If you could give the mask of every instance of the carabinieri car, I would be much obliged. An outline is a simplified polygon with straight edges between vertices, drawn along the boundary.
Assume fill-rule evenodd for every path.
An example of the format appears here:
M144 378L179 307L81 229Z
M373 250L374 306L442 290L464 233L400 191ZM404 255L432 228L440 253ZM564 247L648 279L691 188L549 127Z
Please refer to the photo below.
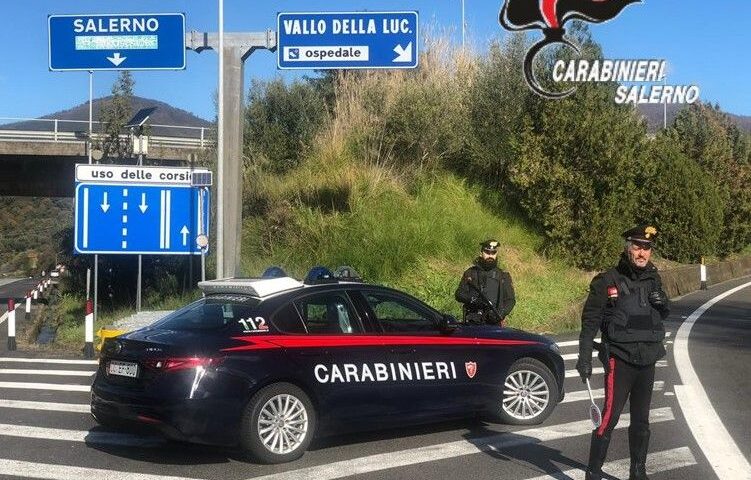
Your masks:
M538 424L548 417L563 395L564 363L557 347L550 339L515 329L489 325L465 325L400 291L335 276L320 269L303 282L287 277L251 279L227 279L199 283L206 296L151 325L105 342L92 389L91 413L100 424L113 427L136 423L155 427L167 437L192 442L240 446L261 463L282 463L301 457L316 433L433 422L453 417L487 415L509 424Z

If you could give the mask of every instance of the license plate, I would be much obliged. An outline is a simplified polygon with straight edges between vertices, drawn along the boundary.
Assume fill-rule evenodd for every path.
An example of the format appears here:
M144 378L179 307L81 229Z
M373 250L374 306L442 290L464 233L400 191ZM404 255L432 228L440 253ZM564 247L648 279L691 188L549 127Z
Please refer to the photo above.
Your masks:
M135 363L129 362L111 361L108 366L108 373L111 375L116 375L130 377L136 378L138 374L138 365Z

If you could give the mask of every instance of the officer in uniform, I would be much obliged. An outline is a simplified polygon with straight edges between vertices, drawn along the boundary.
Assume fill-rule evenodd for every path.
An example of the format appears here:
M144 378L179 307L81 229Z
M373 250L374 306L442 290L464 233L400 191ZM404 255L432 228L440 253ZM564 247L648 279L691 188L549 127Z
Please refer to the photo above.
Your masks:
M497 257L499 242L492 239L480 243L481 249L480 256L475 259L472 266L464 272L462 279L455 293L456 300L463 304L464 321L467 323L504 325L505 318L512 310L515 304L515 296L510 274L498 268Z
M583 381L591 376L594 339L599 330L602 334L602 344L598 345L599 357L605 367L605 397L601 425L592 432L589 460L585 478L589 480L600 480L603 475L602 470L611 436L626 401L630 397L631 424L629 428L630 470L629 480L647 480L645 465L650 434L649 425L649 414L656 362L666 354L662 341L665 336L663 321L669 314L669 301L662 287L661 279L650 259L657 232L656 227L643 225L624 232L625 248L616 267L598 275L592 281L582 315L582 327L579 340L579 356L576 367Z

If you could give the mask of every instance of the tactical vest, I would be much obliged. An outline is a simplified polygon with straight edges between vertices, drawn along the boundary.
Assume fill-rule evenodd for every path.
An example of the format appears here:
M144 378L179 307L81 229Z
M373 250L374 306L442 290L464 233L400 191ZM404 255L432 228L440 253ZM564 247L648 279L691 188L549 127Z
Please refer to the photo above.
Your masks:
M500 295L501 285L500 272L496 267L484 275L478 270L478 277L480 277L481 290L488 300L498 307L501 307L500 302L501 298Z
M605 333L609 341L616 343L651 342L661 342L665 336L665 331L660 313L652 307L648 300L648 295L655 286L655 281L647 282L634 282L612 270L608 276L608 302L605 312Z

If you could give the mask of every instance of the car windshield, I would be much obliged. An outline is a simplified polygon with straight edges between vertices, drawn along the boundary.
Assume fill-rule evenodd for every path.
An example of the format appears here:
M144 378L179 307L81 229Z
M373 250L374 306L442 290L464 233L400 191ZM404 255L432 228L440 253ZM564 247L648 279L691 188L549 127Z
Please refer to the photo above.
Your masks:
M153 324L153 328L172 330L208 330L221 329L242 319L251 317L260 300L253 297L238 295L213 295L190 304L178 310Z

